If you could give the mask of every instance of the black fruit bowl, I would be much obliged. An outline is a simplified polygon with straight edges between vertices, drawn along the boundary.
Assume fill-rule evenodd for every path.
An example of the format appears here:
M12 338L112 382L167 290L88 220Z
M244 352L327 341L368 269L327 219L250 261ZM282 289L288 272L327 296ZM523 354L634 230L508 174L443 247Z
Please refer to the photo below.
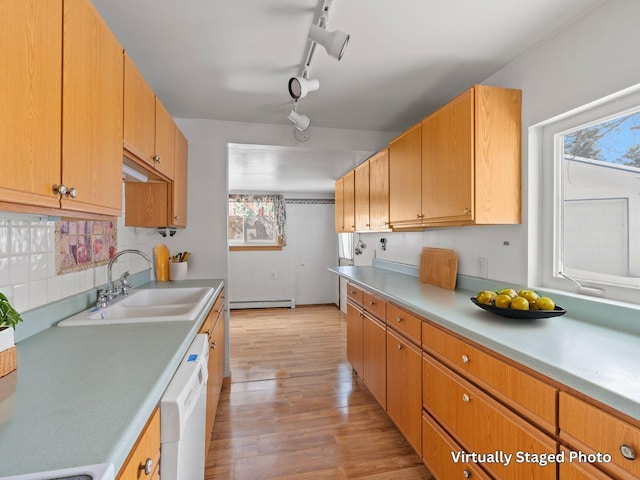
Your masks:
M469 299L477 306L485 310L500 316L519 319L539 319L560 316L568 313L564 309L556 305L555 310L519 310L507 308L499 308L492 305L479 303L476 296Z

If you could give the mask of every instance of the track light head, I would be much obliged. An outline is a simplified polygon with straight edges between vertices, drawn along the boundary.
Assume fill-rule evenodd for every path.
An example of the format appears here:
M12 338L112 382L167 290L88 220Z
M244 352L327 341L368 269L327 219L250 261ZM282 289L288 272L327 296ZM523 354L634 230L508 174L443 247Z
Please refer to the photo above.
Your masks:
M310 118L307 116L296 112L295 109L292 109L288 117L294 124L296 129L301 130L299 131L304 131L308 129L310 125Z
M304 77L292 77L289 81L288 87L290 96L295 100L297 100L306 96L308 92L318 90L319 86L319 81L316 79L308 79Z
M341 31L336 31L330 32L316 25L312 25L309 34L309 39L323 46L329 55L338 60L342 58L345 49L351 36Z

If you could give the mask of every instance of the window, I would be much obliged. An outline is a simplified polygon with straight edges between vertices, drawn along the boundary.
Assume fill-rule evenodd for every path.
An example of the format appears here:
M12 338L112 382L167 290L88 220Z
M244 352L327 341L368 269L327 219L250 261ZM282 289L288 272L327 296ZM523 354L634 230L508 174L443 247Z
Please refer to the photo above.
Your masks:
M229 195L228 212L228 243L231 250L238 249L251 249L255 250L274 249L281 249L285 242L284 237L285 213L284 200L281 195Z
M545 125L542 130L543 167L542 176L542 208L541 223L544 247L542 274L543 286L599 295L609 298L639 303L640 295L640 93L636 92L597 103L599 104Z
M339 251L339 259L353 260L353 233L349 232L344 233L338 233Z

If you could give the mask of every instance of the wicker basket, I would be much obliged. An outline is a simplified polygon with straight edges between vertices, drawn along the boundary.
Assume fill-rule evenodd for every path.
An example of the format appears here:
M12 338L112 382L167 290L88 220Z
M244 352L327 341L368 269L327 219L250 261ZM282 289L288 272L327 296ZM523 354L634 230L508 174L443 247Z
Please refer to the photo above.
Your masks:
M16 347L14 346L6 350L0 352L0 378L7 375L17 369L17 360Z

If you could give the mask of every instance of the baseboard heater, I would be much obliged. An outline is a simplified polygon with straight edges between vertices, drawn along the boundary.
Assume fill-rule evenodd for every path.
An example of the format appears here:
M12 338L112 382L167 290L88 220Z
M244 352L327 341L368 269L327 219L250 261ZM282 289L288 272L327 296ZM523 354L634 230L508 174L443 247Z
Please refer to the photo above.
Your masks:
M289 299L287 300L267 300L245 301L229 301L229 309L248 309L271 308L288 308L295 309L295 299Z

